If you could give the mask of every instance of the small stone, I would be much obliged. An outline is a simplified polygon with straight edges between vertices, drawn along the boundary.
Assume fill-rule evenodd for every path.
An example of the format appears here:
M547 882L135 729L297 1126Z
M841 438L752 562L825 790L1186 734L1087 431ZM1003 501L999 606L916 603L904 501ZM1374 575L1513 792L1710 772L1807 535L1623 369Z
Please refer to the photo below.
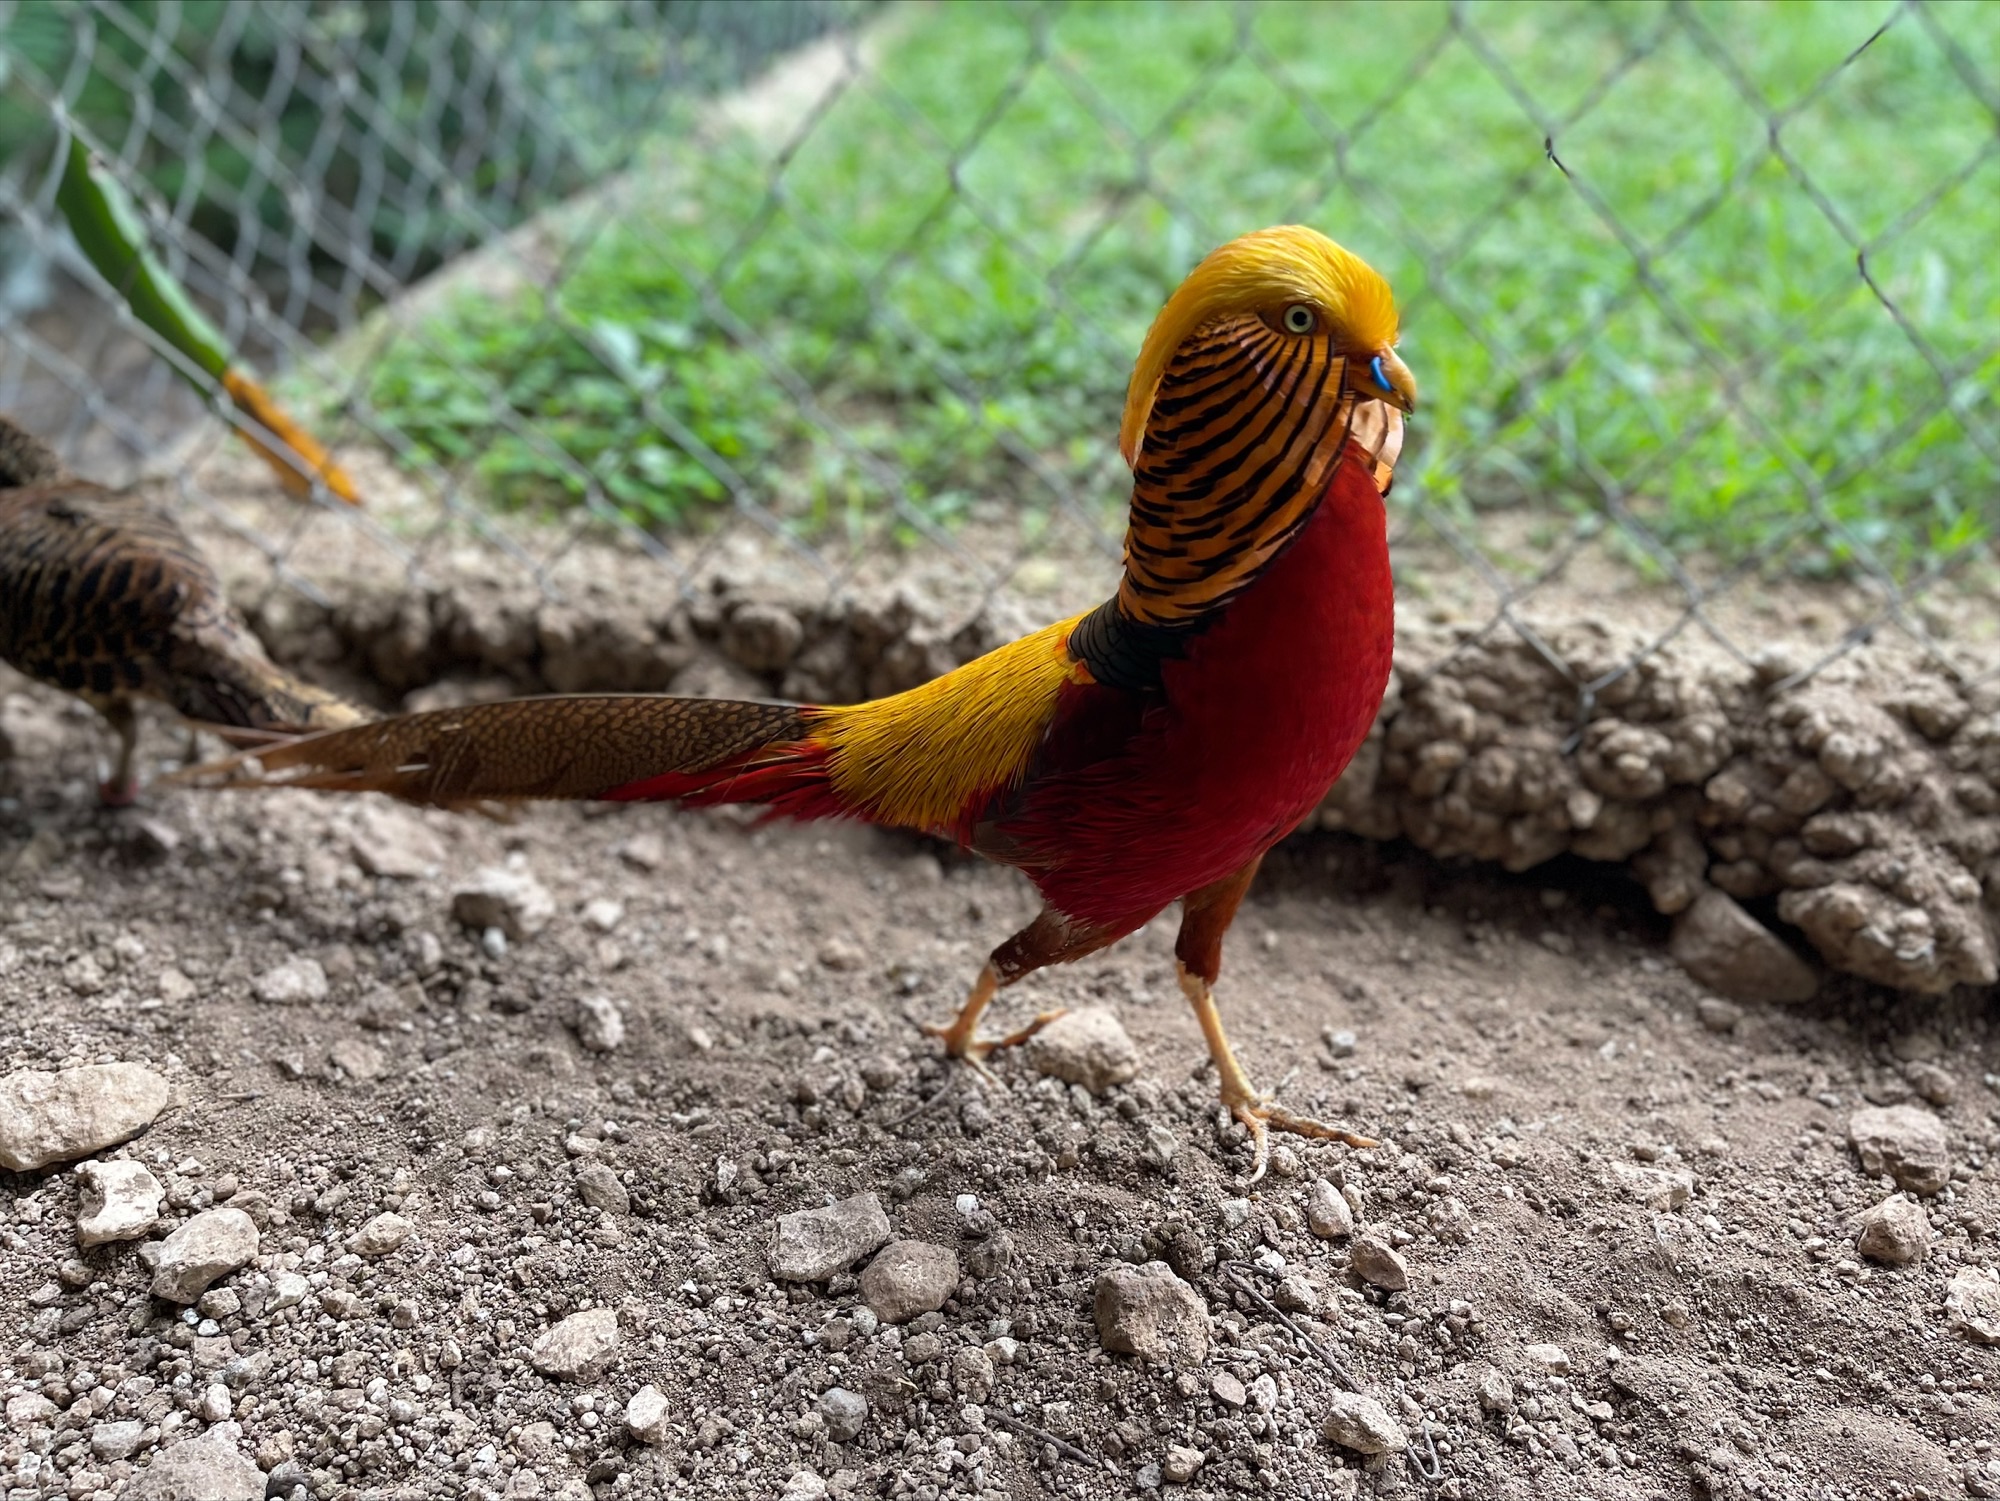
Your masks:
M865 1398L858 1393L839 1387L833 1387L824 1392L817 1401L816 1410L825 1423L828 1436L836 1442L844 1443L852 1441L860 1432L868 1417L869 1407Z
M1920 1061L1910 1063L1905 1069L1905 1077L1918 1094L1931 1105L1941 1108L1950 1106L1958 1096L1958 1081L1951 1073L1934 1063Z
M599 1161L587 1161L576 1172L576 1185L579 1197L591 1207L623 1216L630 1212L631 1204L629 1192L611 1167Z
M266 1493L266 1477L253 1462L237 1452L233 1443L216 1434L184 1442L159 1454L125 1486L120 1501L262 1501Z
M382 1050L359 1038L348 1037L337 1040L328 1051L329 1062L343 1075L354 1082L368 1082L380 1077L386 1071L388 1060Z
M384 1212L373 1217L363 1224L346 1242L346 1249L357 1255L374 1258L388 1255L402 1245L413 1229L411 1222L400 1215L392 1212Z
M253 1219L239 1208L216 1208L195 1215L162 1241L151 1289L154 1296L185 1305L194 1303L213 1282L247 1264L258 1252L260 1237Z
M52 1400L38 1393L22 1393L8 1399L5 1406L5 1417L9 1428L19 1430L52 1422L61 1410Z
M1906 1191L1925 1196L1940 1192L1950 1180L1950 1158L1944 1124L1932 1113L1915 1106L1900 1105L1883 1108L1865 1108L1854 1112L1849 1121L1849 1139L1856 1152L1863 1170L1872 1177L1887 1172Z
M829 1496L829 1489L826 1483L815 1471L801 1470L792 1474L779 1494L778 1501L822 1501Z
M1203 1299L1164 1262L1152 1261L1140 1266L1123 1265L1107 1270L1096 1279L1093 1297L1093 1313L1103 1349L1163 1364L1200 1365L1207 1357L1211 1340L1208 1311Z
M960 1347L951 1358L952 1383L955 1390L968 1401L983 1402L991 1395L996 1379L996 1370L991 1358L981 1347Z
M650 1383L639 1388L625 1404L625 1422L628 1429L639 1441L654 1446L666 1444L672 1436L669 1407L665 1396L657 1386Z
M1711 1032L1720 1033L1734 1032L1740 1024L1743 1014L1742 1008L1736 1003L1713 996L1703 996L1696 1001L1696 1016L1701 1025Z
M587 902L582 910L582 917L586 925L602 933L608 934L615 931L622 923L625 915L625 904L612 899L600 898Z
M1210 1388L1212 1396L1218 1401L1229 1407L1239 1409L1245 1406L1248 1399L1247 1392L1242 1381L1230 1372L1220 1371L1211 1379Z
M1675 919L1670 945L1671 956L1695 979L1734 1000L1770 1003L1796 1003L1811 999L1819 985L1813 970L1793 950L1724 892L1709 888Z
M1338 1390L1327 1400L1328 1411L1321 1424L1321 1433L1329 1442L1365 1455L1396 1453L1408 1448L1408 1435L1376 1398Z
M1669 1169L1614 1161L1611 1165L1611 1177L1625 1196L1647 1207L1659 1210L1678 1209L1688 1201L1694 1186L1693 1174L1685 1169Z
M76 1238L81 1247L140 1238L157 1225L163 1189L152 1173L140 1163L125 1160L83 1162L74 1171L81 1183Z
M607 1308L594 1308L570 1315L549 1329L537 1340L530 1353L531 1364L542 1374L560 1379L587 1380L599 1373L612 1359L618 1348L619 1336L616 1312Z
M667 856L665 841L659 834L649 831L629 837L617 849L618 857L636 869L648 872L658 871L664 864Z
M2000 1346L2000 1273L1985 1269L1967 1267L1956 1272L1947 1288L1946 1309L1952 1326L1965 1336L1979 1343Z
M147 1127L168 1102L168 1081L144 1066L123 1062L76 1067L55 1072L19 1070L0 1078L0 1166L15 1172L29 1172L53 1163L71 1161L125 1141Z
M940 1309L957 1288L960 1275L957 1255L951 1249L916 1240L897 1240L883 1247L860 1275L860 1291L867 1304L883 1322L894 1324Z
M1406 1260L1385 1240L1371 1233L1356 1237L1352 1245L1350 1265L1355 1274L1370 1284L1386 1291L1404 1291L1411 1285Z
M817 1283L840 1273L890 1240L891 1225L877 1195L865 1193L823 1208L799 1211L779 1217L768 1256L774 1280Z
M625 1037L625 1022L620 1008L610 997L599 994L581 997L577 1003L575 1026L579 1041L585 1049L595 1052L609 1052L619 1048Z
M97 1459L112 1461L127 1459L144 1445L145 1424L135 1419L97 1423L92 1429L90 1441L91 1452Z
M1354 1220L1351 1208L1335 1186L1325 1178L1315 1178L1309 1187L1307 1198L1308 1225L1313 1234L1323 1239L1336 1239L1350 1237L1354 1230Z
M319 961L306 957L295 957L266 971L254 982L253 993L260 1002L276 1005L318 1004L330 996L330 982Z
M1203 1450L1181 1445L1169 1446L1160 1468L1161 1476L1167 1482L1184 1485L1191 1481L1204 1463L1206 1456Z
M1512 1382L1503 1372L1489 1368L1480 1374L1476 1387L1477 1397L1482 1410L1490 1414L1499 1414L1511 1411L1516 1400Z
M525 872L490 867L480 871L466 884L453 891L452 916L463 926L480 933L495 928L508 940L517 942L539 933L556 916L556 903L545 887Z
M1317 1312L1320 1304L1319 1292L1307 1278L1296 1272L1282 1277L1272 1293L1272 1300L1280 1309L1288 1312L1311 1313Z
M751 601L740 604L731 612L723 626L721 641L722 648L737 664L752 672L776 672L791 662L804 640L804 629L793 612L775 603Z
M1136 1046L1114 1013L1103 1007L1086 1007L1066 1013L1041 1030L1027 1044L1028 1061L1039 1073L1080 1085L1094 1095L1135 1078L1141 1068Z
M1931 1228L1927 1213L1919 1203L1899 1196L1875 1205L1863 1213L1856 1241L1856 1251L1870 1259L1896 1266L1909 1265L1921 1261L1928 1254Z
M1527 1345L1522 1351L1523 1359L1535 1370L1548 1375L1567 1375L1571 1368L1569 1355L1559 1345L1544 1343Z
M294 1271L280 1270L271 1276L271 1296L266 1305L266 1312L277 1312L297 1305L303 1301L310 1291L310 1283L306 1277Z
M212 1424L229 1420L233 1411L233 1397L227 1385L218 1383L209 1385L204 1391L201 1399L200 1410L203 1421Z
M414 812L385 802L364 804L356 816L349 838L352 855L363 871L375 876L404 880L420 879L437 871L446 861L446 850L438 835L425 825Z

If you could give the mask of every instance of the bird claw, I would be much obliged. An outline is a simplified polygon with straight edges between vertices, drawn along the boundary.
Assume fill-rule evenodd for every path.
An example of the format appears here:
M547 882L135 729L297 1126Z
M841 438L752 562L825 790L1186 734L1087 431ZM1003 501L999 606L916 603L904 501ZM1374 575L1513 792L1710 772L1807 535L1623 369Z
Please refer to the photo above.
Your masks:
M944 1042L947 1056L967 1064L977 1076L987 1083L999 1088L999 1080L986 1061L994 1051L1023 1044L1048 1025L1067 1013L1067 1007L1039 1014L1028 1026L999 1039L976 1039L962 1018L947 1026L924 1024L920 1031Z
M137 802L140 790L138 778L129 776L113 777L100 782L98 792L101 805L107 808L123 808L132 806Z
M1250 1134L1253 1146L1253 1165L1248 1181L1253 1185L1262 1179L1267 1169L1269 1154L1269 1132L1274 1129L1315 1139L1337 1141L1361 1151L1379 1146L1377 1141L1290 1111L1259 1096L1248 1095L1237 1099L1224 1101L1234 1118L1243 1124Z

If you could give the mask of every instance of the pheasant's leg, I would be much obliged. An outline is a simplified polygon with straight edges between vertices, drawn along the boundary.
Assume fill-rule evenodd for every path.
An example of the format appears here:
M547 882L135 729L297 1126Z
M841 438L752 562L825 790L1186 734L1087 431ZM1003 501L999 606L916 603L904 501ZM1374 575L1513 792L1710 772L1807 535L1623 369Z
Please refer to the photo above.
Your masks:
M1219 975L1222 940L1261 861L1261 855L1235 873L1186 897L1176 950L1178 979L1201 1027L1220 1078L1220 1100L1251 1133L1254 1151L1251 1183L1262 1179L1268 1162L1268 1129L1276 1129L1368 1149L1377 1142L1296 1114L1266 1100L1250 1083L1228 1042L1214 998L1213 985Z
M957 1017L947 1026L925 1025L923 1031L944 1041L947 1055L980 1065L993 1050L1023 1043L1065 1012L1058 1010L1040 1014L1029 1026L998 1040L978 1040L975 1035L979 1018L998 990L1040 968L1080 957L1109 944L1139 925L1108 929L1080 927L1051 908L1045 908L1031 924L994 950Z
M116 736L118 749L110 776L99 785L100 802L106 807L126 807L136 802L139 788L135 768L139 722L133 705L129 700L117 699L98 704L99 710Z

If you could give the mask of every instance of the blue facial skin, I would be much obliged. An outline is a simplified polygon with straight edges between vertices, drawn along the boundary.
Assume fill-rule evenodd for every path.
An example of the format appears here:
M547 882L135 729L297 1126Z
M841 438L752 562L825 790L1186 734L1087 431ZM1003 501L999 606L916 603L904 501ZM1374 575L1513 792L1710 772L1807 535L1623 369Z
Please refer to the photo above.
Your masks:
M1393 390L1385 374L1383 368L1381 355L1377 355L1371 361L1370 373L1379 388L1386 392Z

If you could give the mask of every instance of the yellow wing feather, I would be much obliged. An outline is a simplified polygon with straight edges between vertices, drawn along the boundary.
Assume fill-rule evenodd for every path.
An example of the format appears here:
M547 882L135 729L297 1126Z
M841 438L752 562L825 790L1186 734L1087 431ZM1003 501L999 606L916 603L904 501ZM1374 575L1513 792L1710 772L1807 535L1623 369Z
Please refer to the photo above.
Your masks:
M975 801L1019 783L1054 714L1058 692L1065 683L1090 681L1087 668L1068 654L1066 642L1080 615L1039 630L912 690L865 704L820 710L812 739L829 747L828 776L843 801L879 822L940 832L957 828Z

